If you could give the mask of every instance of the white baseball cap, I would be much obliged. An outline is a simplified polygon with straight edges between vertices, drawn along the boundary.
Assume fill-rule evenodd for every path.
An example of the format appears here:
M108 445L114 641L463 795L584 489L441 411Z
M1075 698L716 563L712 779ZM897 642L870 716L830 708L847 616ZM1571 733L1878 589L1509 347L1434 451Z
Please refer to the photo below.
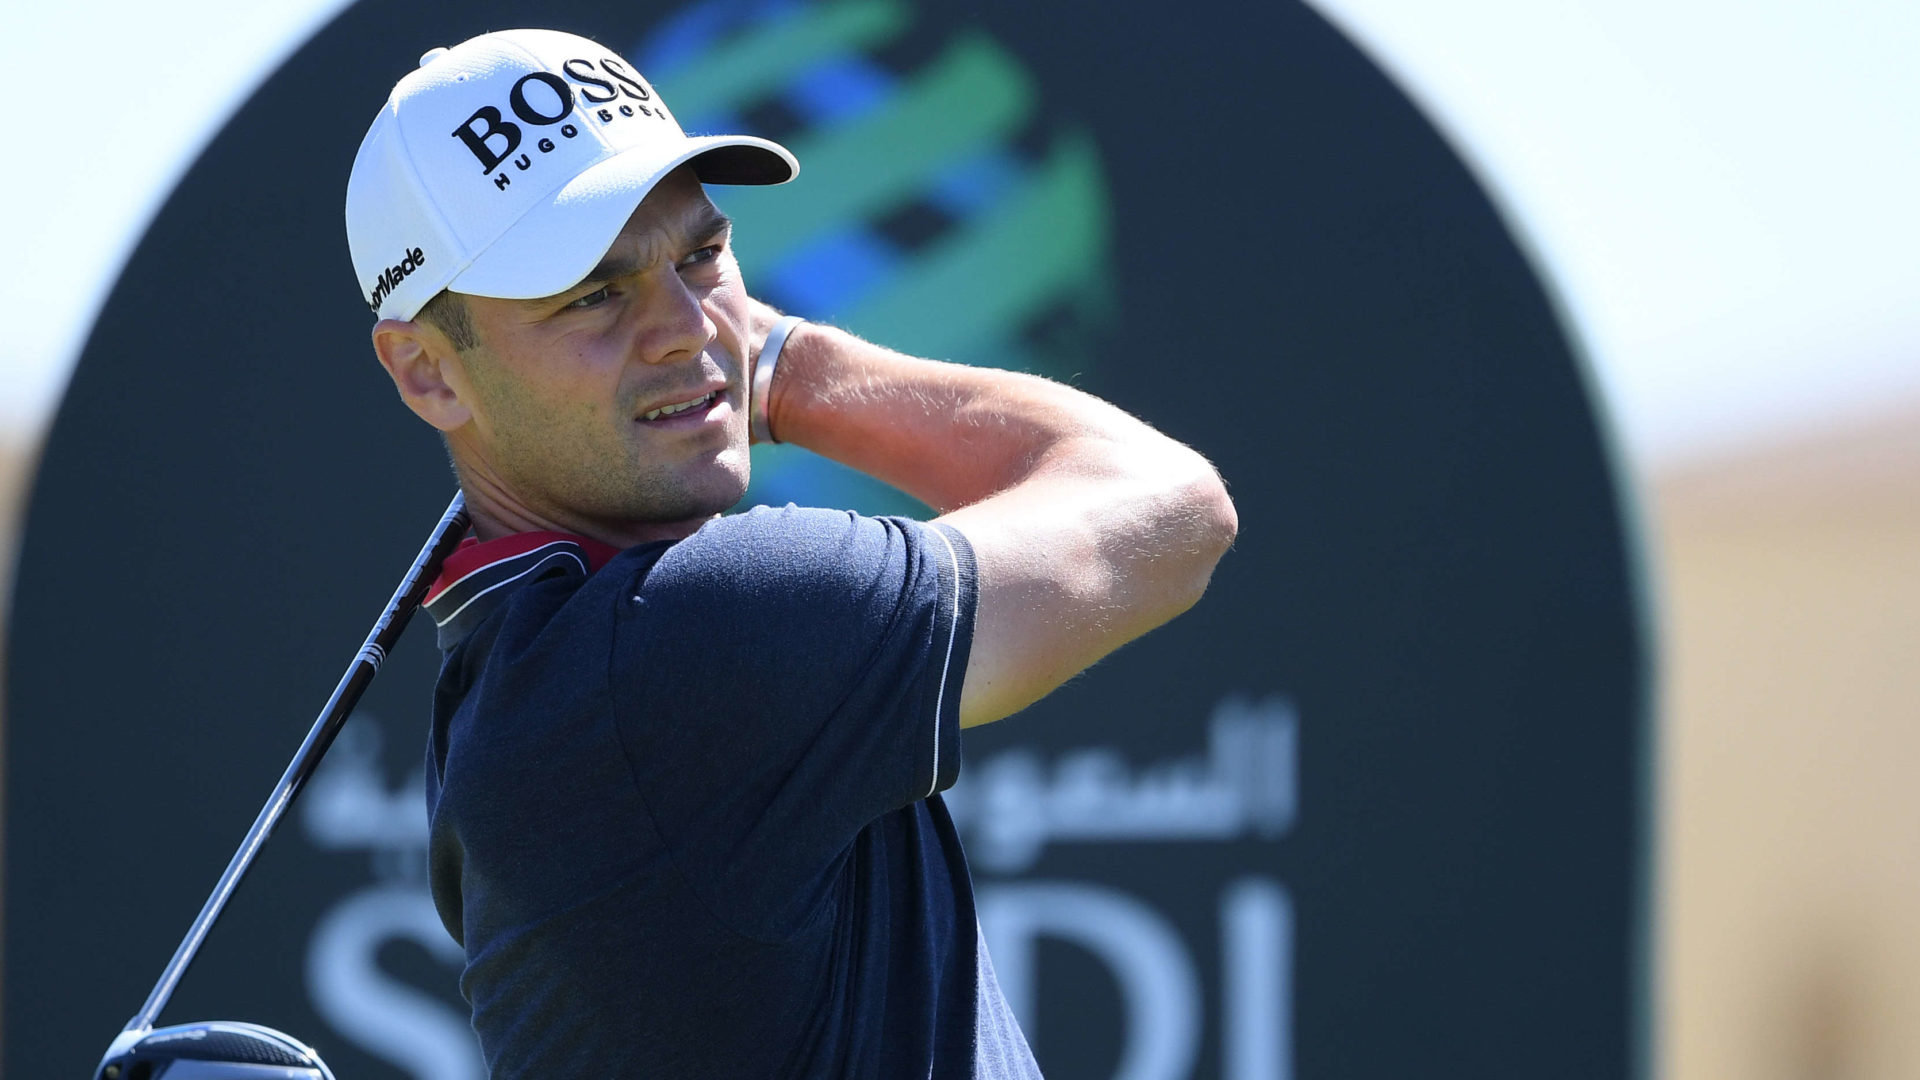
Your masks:
M554 31L522 29L490 33L430 52L397 84L359 147L348 184L345 215L353 265L368 305L378 317L410 319L440 290L524 300L559 293L579 282L598 263L647 192L676 167L690 162L701 182L720 184L778 184L797 176L798 162L788 150L766 139L731 135L688 137L648 82L614 52L586 38Z

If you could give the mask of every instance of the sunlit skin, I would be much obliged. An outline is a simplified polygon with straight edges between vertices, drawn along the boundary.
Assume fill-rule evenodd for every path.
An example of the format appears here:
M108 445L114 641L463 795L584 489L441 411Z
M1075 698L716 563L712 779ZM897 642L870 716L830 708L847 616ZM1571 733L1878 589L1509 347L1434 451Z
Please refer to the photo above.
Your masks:
M978 604L959 708L962 727L990 722L1027 707L1108 653L1193 606L1237 531L1237 515L1218 475L1204 458L1108 403L1035 376L907 357L826 326L805 324L788 339L768 410L778 437L921 497L969 540L977 564ZM374 347L408 406L446 435L480 539L547 529L590 537L618 547L686 537L741 498L748 481L747 363L750 345L763 342L778 313L747 296L725 224L690 171L683 168L650 191L590 277L556 296L534 301L465 297L479 343L462 353L430 322L383 320L374 328ZM653 408L700 398L713 389L713 404L661 422L642 419Z
M374 328L374 347L409 407L445 435L480 539L542 529L584 535L622 548L651 540L683 538L742 497L749 479L746 355L754 311L729 244L729 226L686 166L654 186L589 277L564 292L534 301L465 296L479 344L460 353L438 328L424 321L383 320ZM648 411L701 398L711 392L714 401L671 417L643 419Z

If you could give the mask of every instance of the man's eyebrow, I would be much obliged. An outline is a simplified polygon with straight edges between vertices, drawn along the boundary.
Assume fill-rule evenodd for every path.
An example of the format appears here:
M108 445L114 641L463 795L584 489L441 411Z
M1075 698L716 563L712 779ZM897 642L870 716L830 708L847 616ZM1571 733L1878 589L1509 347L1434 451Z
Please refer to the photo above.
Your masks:
M573 287L577 289L580 285L605 283L631 274L640 268L638 261L630 254L624 253L610 253L605 257Z
M733 221L709 202L687 229L686 236L693 242L704 242L709 241L730 230Z
M634 273L641 268L641 261L628 252L611 252L572 287L559 295L564 295L586 285L599 285ZM685 233L690 243L705 244L731 229L732 221L729 217L709 203L690 223Z

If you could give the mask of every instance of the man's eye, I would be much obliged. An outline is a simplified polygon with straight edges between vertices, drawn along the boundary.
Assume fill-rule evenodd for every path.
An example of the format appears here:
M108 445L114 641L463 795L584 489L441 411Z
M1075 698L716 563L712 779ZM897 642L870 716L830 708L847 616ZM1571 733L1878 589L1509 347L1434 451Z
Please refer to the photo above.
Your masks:
M721 245L710 245L710 246L699 249L687 256L681 263L682 267L686 267L709 262L717 259L722 249Z
M607 300L610 294L610 286L602 286L602 287L573 301L565 306L569 309L583 309L595 307Z

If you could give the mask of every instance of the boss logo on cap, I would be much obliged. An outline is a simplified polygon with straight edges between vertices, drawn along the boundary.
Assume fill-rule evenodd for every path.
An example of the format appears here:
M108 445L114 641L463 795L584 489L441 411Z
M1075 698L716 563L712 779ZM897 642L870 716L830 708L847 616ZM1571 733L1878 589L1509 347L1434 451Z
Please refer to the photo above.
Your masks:
M369 291L369 302L371 310L377 316L383 303L401 283L425 262L422 249L415 247L406 251L401 261L384 269Z
M528 152L513 156L523 142L523 126L548 127L558 124L562 138L576 138L579 129L565 121L580 103L600 107L590 110L603 123L611 123L617 115L630 117L641 114L667 121L667 114L646 85L615 57L607 56L595 63L582 57L566 60L560 68L572 83L549 71L535 71L516 80L508 94L507 107L518 121L508 120L498 106L484 105L452 132L474 155L487 175L511 158L518 171L530 169L534 160ZM541 153L551 152L557 144L543 136L536 145ZM497 188L504 190L511 182L509 174L492 177ZM636 104L619 101L623 96Z

